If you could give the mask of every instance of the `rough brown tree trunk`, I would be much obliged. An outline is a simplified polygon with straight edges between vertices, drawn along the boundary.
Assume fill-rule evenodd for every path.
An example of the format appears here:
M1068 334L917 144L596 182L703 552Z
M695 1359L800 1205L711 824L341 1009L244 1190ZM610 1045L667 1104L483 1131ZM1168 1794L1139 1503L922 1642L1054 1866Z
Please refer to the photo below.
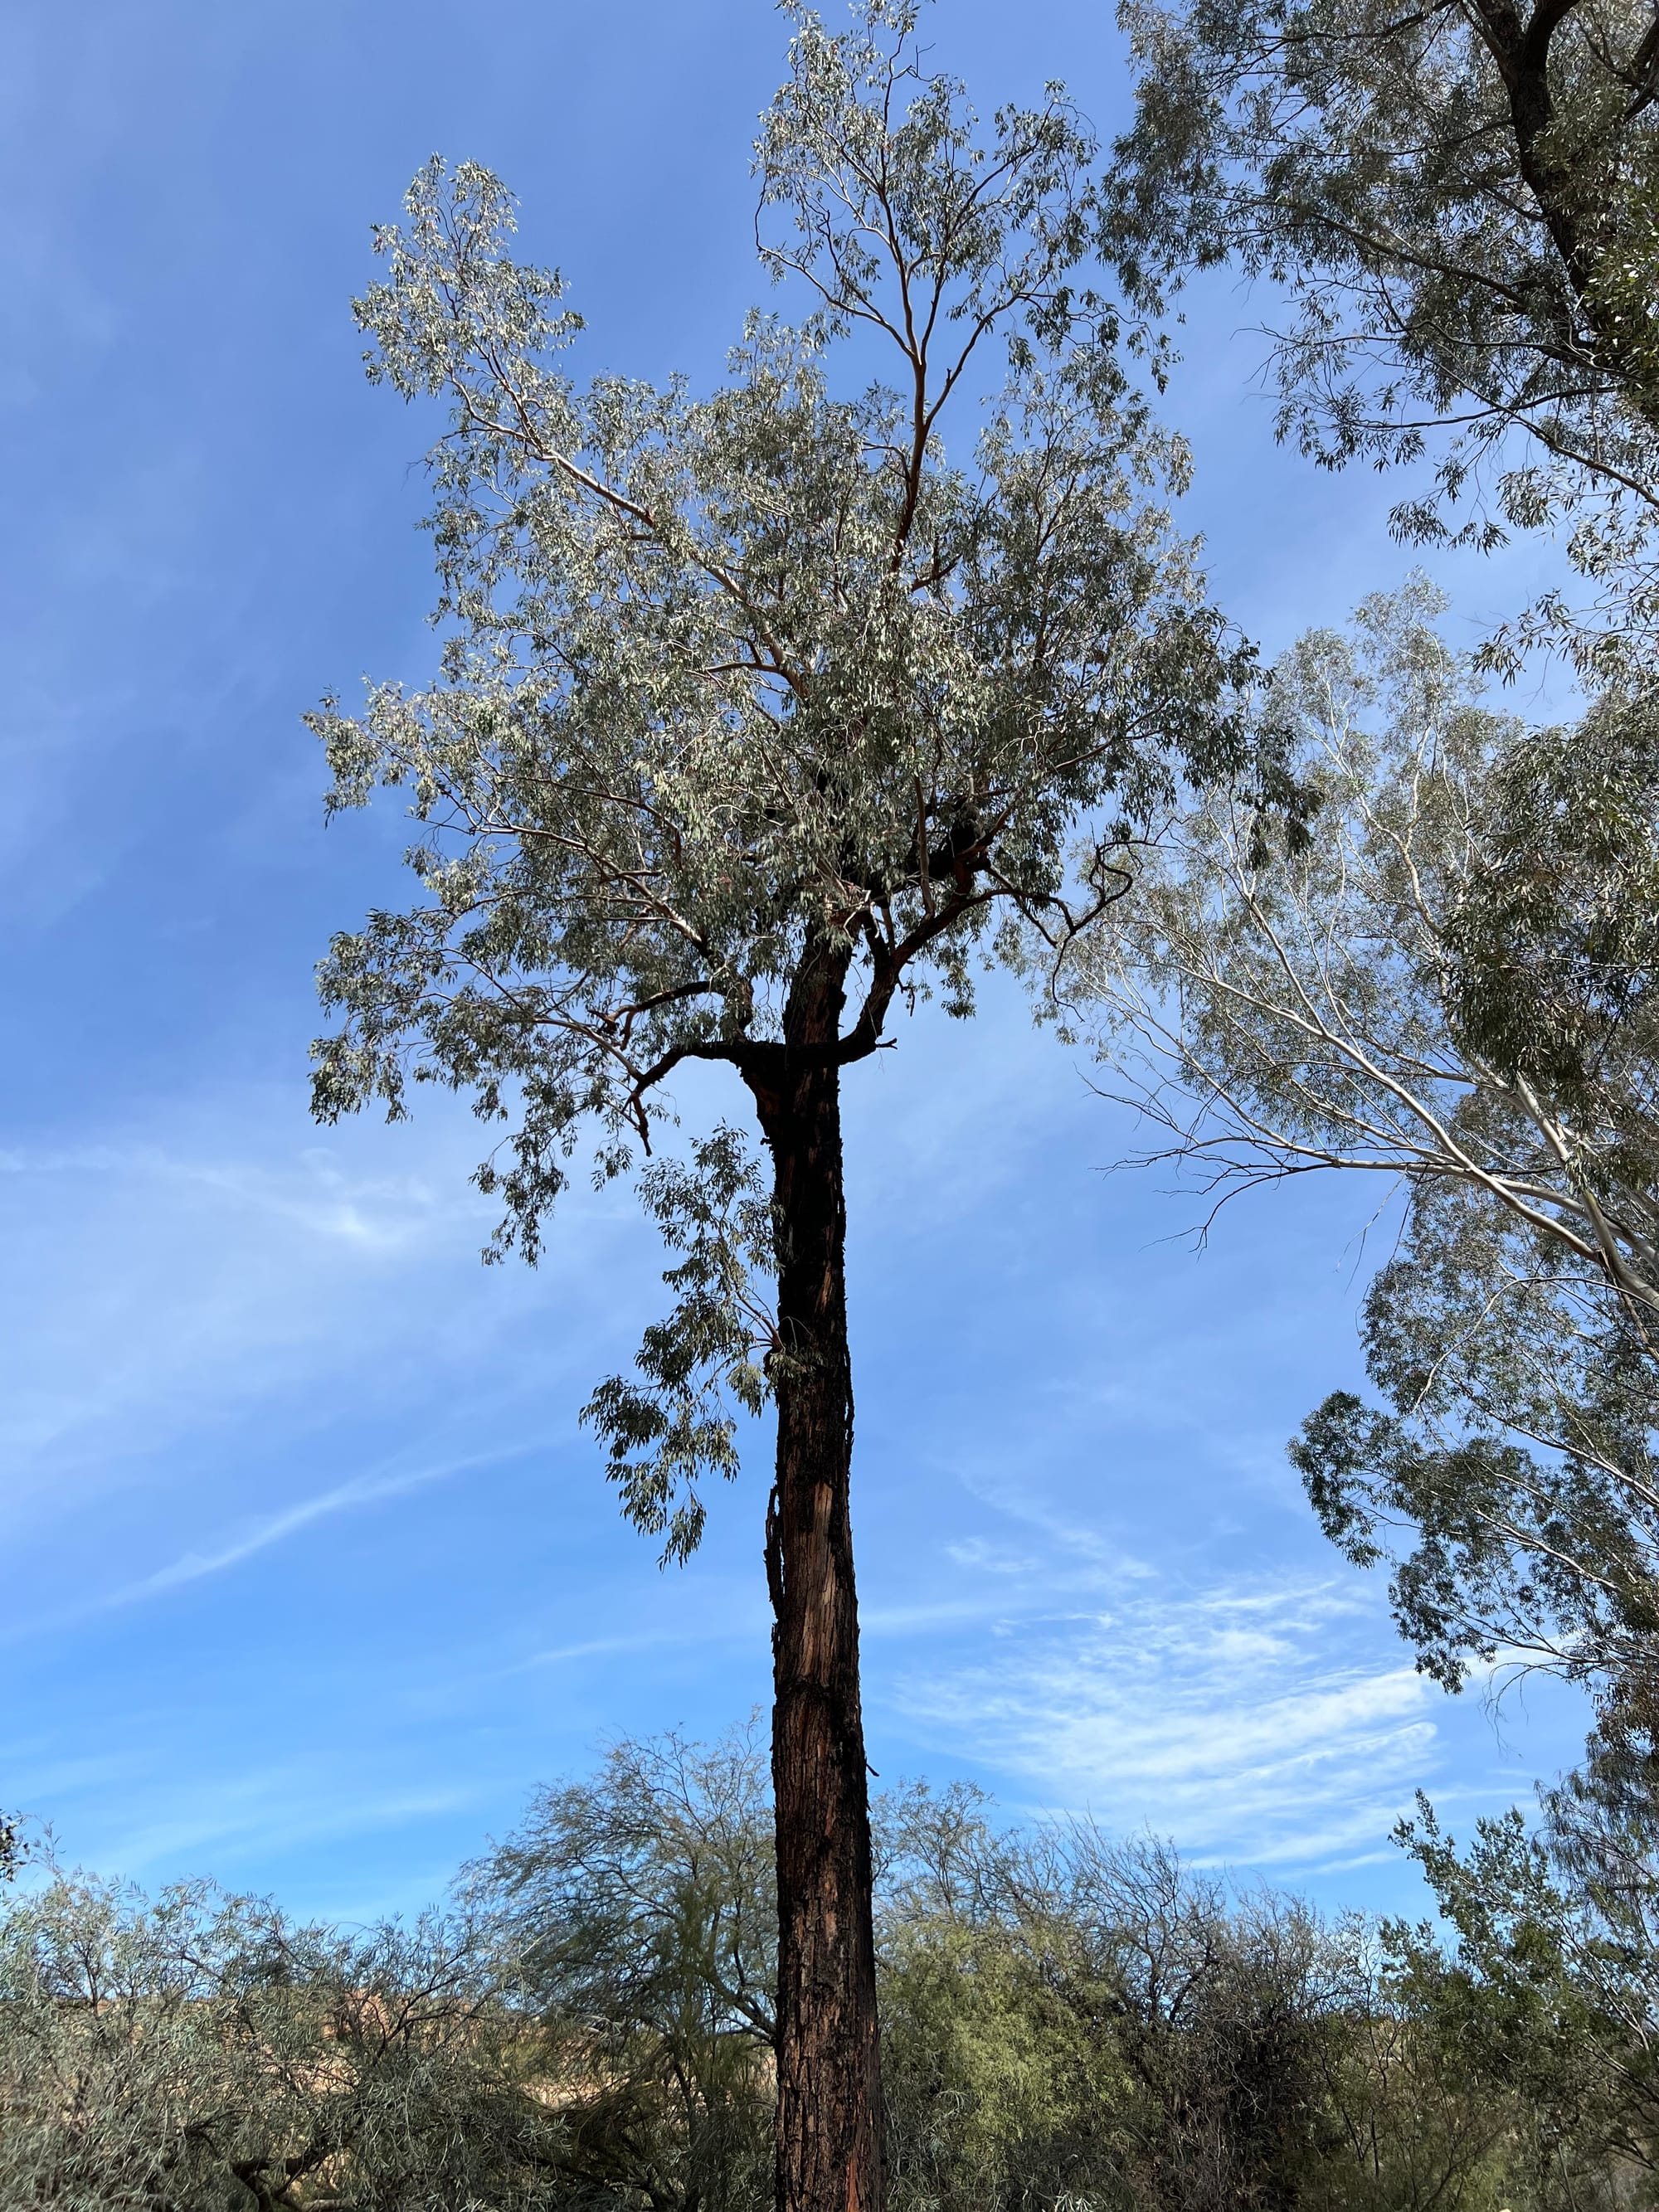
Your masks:
M844 1285L845 1222L838 1068L822 1056L836 1036L846 962L809 956L791 998L780 1060L754 1087L774 1164L779 1246L779 1316L783 1350L775 1380L778 1416L776 1477L767 1522L767 1565L774 1613L775 1698L772 1747L780 1917L775 2203L779 2212L882 2212L885 2195L884 2121L878 2036L867 1775L861 1717L857 1616L848 1498L854 1412Z

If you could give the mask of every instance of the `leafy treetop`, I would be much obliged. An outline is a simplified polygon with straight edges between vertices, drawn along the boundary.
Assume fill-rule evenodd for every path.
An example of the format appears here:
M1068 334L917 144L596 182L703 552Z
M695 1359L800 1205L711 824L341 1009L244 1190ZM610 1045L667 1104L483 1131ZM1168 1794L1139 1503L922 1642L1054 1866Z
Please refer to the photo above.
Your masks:
M488 171L430 161L409 190L406 222L376 234L387 273L357 304L370 374L407 398L444 397L451 424L432 454L441 657L425 688L377 684L356 716L330 700L311 720L327 746L337 809L400 786L418 822L416 903L335 938L321 980L340 1026L316 1048L315 1109L326 1120L377 1099L400 1115L410 1079L452 1085L508 1131L477 1178L506 1203L495 1248L532 1257L585 1130L602 1177L628 1170L670 1107L661 1085L688 1060L730 1063L760 1097L787 1066L852 1064L883 1045L894 1002L938 989L952 1013L971 1009L976 961L1067 939L1127 881L1115 856L1185 777L1252 772L1263 800L1286 795L1236 708L1250 656L1228 640L1154 494L1183 480L1186 457L1125 381L1116 311L1090 272L1096 144L1058 87L1036 109L1004 108L982 134L958 84L922 69L910 0L871 0L838 35L799 9L789 75L757 141L763 262L816 303L798 326L757 312L711 393L602 374L579 386L563 364L580 327L556 273L511 259L512 199ZM703 1419L687 1362L665 1340L644 1394L595 1402L635 1516L684 1552L701 1523L684 1470L731 1437L729 1408ZM744 1158L720 1138L687 1170L703 1182L702 1242L677 1284L744 1403L759 1390L721 1226L738 1207L744 1268L757 1247ZM830 1027L807 1040L801 1008L827 974L840 979ZM979 434L947 459L940 422L977 400ZM646 1194L667 1228L692 1188L671 1182ZM845 389L836 364L866 365L873 343L887 375Z

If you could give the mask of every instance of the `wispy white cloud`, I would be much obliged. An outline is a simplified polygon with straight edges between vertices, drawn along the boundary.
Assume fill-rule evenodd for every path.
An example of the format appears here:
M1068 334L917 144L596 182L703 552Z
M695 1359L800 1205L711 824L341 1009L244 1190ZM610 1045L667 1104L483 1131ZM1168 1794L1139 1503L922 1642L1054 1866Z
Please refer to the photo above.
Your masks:
M395 1474L360 1476L243 1526L206 1549L190 1549L157 1571L112 1593L104 1602L107 1607L140 1601L238 1566L258 1553L329 1517L408 1494L470 1470L498 1462L506 1454L472 1455Z
M144 1575L36 1616L16 1610L0 1635L0 1642L14 1642L167 1595L180 1589L240 1566L260 1553L335 1516L377 1505L442 1483L460 1474L502 1463L518 1455L509 1449L449 1458L418 1466L366 1473L266 1514L232 1522L222 1534L190 1547L161 1566Z
M945 1547L945 1555L955 1565L1000 1575L1029 1575L1036 1563L1028 1553L1012 1551L978 1536Z
M0 1150L0 1223L12 1265L0 1290L0 1329L12 1354L0 1437L11 1470L2 1510L9 1523L73 1510L79 1485L113 1483L147 1454L181 1438L198 1449L222 1422L244 1423L261 1400L281 1403L284 1419L409 1389L412 1361L423 1378L463 1365L533 1309L557 1320L535 1375L542 1381L607 1324L611 1284L635 1271L611 1266L619 1223L599 1202L580 1192L559 1225L562 1265L538 1278L521 1269L484 1271L477 1258L493 1216L467 1182L479 1145L476 1123L443 1102L416 1128L346 1128L322 1146L307 1128L301 1097L268 1091L198 1100L175 1115L166 1141L144 1127L85 1144Z
M320 1775L283 1768L216 1777L211 1787L175 1792L167 1812L114 1832L99 1856L129 1875L143 1875L154 1868L181 1864L210 1865L215 1857L256 1838L262 1851L276 1853L323 1841L339 1841L454 1812L471 1802L474 1793L464 1787L402 1788L380 1792L351 1787L341 1773Z
M726 1606L717 1620L702 1617L687 1628L663 1631L644 1630L633 1633L585 1638L540 1649L505 1666L493 1668L477 1679L504 1680L547 1668L571 1665L588 1659L632 1656L650 1651L706 1646L724 1636L751 1639L760 1629L763 1617L756 1607Z
M386 1250L404 1247L420 1237L434 1214L454 1215L465 1202L421 1175L350 1175L330 1147L312 1143L283 1148L276 1157L196 1156L141 1139L61 1147L0 1147L0 1174L18 1183L84 1185L134 1188L161 1187L207 1193L230 1207L286 1223L311 1234Z
M1431 1686L1393 1653L1367 1651L1352 1597L1328 1581L1252 1582L1193 1588L1158 1574L1137 1577L1096 1611L1006 1616L995 1624L995 1655L903 1674L892 1700L910 1727L942 1746L972 1745L978 1758L1026 1781L1042 1804L1090 1811L1113 1827L1155 1826L1200 1853L1265 1864L1308 1864L1376 1844L1437 1761Z
M923 1648L887 1679L886 1711L927 1758L942 1754L1003 1778L1036 1810L1085 1810L1117 1831L1152 1826L1205 1856L1303 1869L1376 1850L1413 1795L1443 1764L1437 1691L1416 1672L1391 1629L1381 1586L1315 1558L1246 1569L1230 1557L1225 1531L1213 1515L1152 1557L1126 1540L1106 1512L1021 1467L1017 1451L999 1470L968 1473L963 1486L993 1521L941 1545L937 1571L899 1604L874 1610L873 1631L921 1635Z

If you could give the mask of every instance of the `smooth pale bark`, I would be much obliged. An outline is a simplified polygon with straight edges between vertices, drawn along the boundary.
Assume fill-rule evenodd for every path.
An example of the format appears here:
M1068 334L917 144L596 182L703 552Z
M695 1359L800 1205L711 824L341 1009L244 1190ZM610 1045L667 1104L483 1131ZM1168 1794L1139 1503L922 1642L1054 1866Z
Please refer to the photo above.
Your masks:
M846 957L808 951L791 996L777 1058L749 1076L775 1166L781 1353L775 1378L778 1420L775 1484L768 1512L766 1559L774 1616L773 1769L776 1816L779 1951L776 2196L778 2212L881 2212L885 2198L884 2134L877 2014L867 1773L860 1692L858 1623L849 1511L853 1408L844 1279L845 1224L837 1040Z

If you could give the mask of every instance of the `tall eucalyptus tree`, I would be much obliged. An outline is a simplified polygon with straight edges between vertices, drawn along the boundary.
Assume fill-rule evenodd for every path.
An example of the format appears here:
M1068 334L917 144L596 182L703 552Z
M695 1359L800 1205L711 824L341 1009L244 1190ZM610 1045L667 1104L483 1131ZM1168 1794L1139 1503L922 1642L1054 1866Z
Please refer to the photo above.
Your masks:
M397 1118L413 1079L463 1090L504 1134L477 1181L506 1202L497 1246L532 1258L585 1133L605 1177L639 1171L643 1199L678 1252L674 1311L588 1405L629 1517L683 1559L702 1528L702 1475L736 1472L736 1413L776 1406L776 1471L764 1527L775 1624L779 2203L806 2212L866 2212L884 2197L866 1790L848 1492L853 1418L843 1267L841 1080L885 1043L893 1007L933 990L966 1015L982 962L1066 938L1125 882L1112 855L1179 779L1244 772L1250 757L1235 696L1249 661L1229 647L1157 499L1183 460L1127 385L1112 305L1089 281L1095 145L1060 88L981 131L958 84L923 67L912 0L866 0L841 35L799 9L788 72L758 138L762 262L811 303L799 327L756 313L709 396L601 374L580 389L557 361L579 329L556 274L509 258L510 196L482 168L428 164L410 190L406 223L378 234L388 275L357 303L374 378L453 409L432 459L442 659L424 689L377 686L356 717L330 702L313 719L332 762L336 808L403 786L420 824L415 904L333 940L322 985L342 1024L318 1048L315 1109L326 1120L380 1099ZM771 1155L769 1189L737 1129L724 1123L676 1158L649 1157L676 1071L702 1061L734 1071ZM948 463L940 428L979 404L979 434Z

